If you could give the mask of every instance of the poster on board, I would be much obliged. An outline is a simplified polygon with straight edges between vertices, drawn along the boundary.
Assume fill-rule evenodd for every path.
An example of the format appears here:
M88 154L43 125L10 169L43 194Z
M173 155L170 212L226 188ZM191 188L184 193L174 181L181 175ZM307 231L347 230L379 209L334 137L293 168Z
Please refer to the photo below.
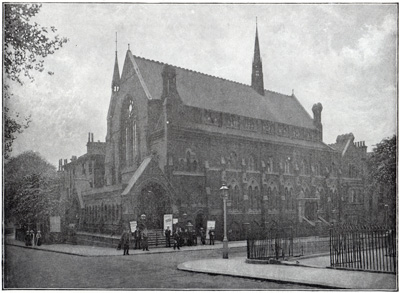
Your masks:
M136 229L137 225L137 221L132 221L131 220L130 225L131 232L134 232Z
M173 215L171 214L164 214L164 232L169 226L169 228L172 232L173 226L172 227L173 222Z
M60 216L51 216L50 219L50 232L61 232L61 223Z
M209 239L209 231L211 230L215 230L215 221L207 221L206 237L206 239Z

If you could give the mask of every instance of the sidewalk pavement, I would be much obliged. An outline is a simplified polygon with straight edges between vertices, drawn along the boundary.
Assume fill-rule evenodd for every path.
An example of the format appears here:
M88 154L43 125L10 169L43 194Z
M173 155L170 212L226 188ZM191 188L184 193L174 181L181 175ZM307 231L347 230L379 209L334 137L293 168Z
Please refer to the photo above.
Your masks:
M329 265L329 256L324 255L313 258L302 259L298 259L298 263L292 261L285 264L254 264L246 263L246 258L239 257L230 259L208 259L186 262L178 265L178 269L188 271L202 273L214 274L265 280L308 285L329 288L373 290L394 290L397 288L396 275L385 273L379 273L332 269L321 266L326 260Z
M5 241L5 245L10 245L23 247L27 249L34 249L80 256L100 257L109 256L116 256L123 255L123 250L117 250L116 248L104 247L90 246L67 244L44 244L40 246L25 246L25 243L14 239L14 236L6 236ZM171 253L176 251L172 248L164 247L159 247L155 248L150 247L148 251L130 249L129 251L130 255L152 254L161 253ZM179 251L194 251L205 250L222 249L222 242L215 241L215 245L208 245L186 246L181 247ZM246 247L246 241L236 241L230 243L230 248Z

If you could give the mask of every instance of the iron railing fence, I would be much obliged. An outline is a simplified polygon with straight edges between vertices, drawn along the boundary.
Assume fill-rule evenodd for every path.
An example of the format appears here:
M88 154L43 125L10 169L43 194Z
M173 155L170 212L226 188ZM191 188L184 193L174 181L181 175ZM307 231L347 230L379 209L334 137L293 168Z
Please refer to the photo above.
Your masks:
M284 258L289 256L293 256L295 247L293 239L293 227L287 228L281 228L271 229L267 231L259 230L248 235L247 240L247 258L250 259L264 260L271 259L277 259Z
M330 229L330 266L336 268L347 268L359 270L366 270L388 272L396 272L397 268L396 255L397 257L396 244L396 232L394 228L381 227L375 226L348 226L335 226Z

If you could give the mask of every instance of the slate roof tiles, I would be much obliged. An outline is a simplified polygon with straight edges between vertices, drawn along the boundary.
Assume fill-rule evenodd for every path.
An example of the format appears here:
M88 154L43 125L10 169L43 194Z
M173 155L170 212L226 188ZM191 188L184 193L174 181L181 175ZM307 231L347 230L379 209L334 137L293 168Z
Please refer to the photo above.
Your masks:
M265 90L265 96L260 95L248 85L243 84L174 66L177 75L176 80L178 93L185 105L200 108L244 116L247 117L265 120L314 129L313 120L295 97ZM134 56L134 57L151 95L155 99L159 99L162 94L162 78L161 74L164 64L160 62L150 60L140 57Z

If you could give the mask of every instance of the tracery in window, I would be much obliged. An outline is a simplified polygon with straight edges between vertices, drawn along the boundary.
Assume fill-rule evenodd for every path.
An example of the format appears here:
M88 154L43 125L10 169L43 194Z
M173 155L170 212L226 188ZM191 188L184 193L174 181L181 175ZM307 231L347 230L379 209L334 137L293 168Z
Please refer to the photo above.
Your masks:
M138 149L139 143L138 138L139 138L138 134L137 123L136 110L134 106L134 102L132 98L127 98L122 108L121 123L120 155L122 167L128 166L132 166L138 153Z

